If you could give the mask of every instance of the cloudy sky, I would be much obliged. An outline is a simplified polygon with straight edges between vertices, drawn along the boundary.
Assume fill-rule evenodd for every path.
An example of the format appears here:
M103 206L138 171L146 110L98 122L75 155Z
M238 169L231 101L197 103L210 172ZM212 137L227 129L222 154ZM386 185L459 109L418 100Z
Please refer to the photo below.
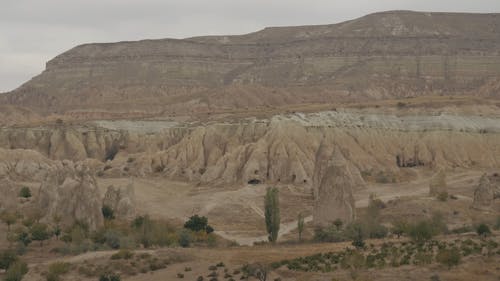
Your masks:
M46 62L58 54L82 43L162 38L183 38L192 36L214 34L238 34L251 32L270 26L322 24L334 23L362 16L366 14L379 11L390 10L444 11L459 12L500 12L500 0L350 0L346 1L328 0L183 0L176 1L169 0L1 0L0 7L0 92L14 89L42 71Z

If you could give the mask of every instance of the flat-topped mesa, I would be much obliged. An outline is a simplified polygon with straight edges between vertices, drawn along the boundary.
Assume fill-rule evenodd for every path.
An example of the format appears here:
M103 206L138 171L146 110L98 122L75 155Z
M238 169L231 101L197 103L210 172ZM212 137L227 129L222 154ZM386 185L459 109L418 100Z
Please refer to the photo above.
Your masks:
M321 167L323 161L318 161L319 166L316 166L316 171L321 170L324 172L318 172L314 181L315 196L313 214L314 225L323 227L330 226L335 221L340 219L345 224L352 222L356 216L355 203L353 195L353 190L355 187L355 183L347 162L339 148L336 147L330 159L327 164L326 168Z
M285 107L294 105L368 101L412 96L435 95L476 95L499 98L500 71L500 14L462 14L394 11L374 14L350 21L329 25L267 28L258 32L237 36L212 36L183 39L169 39L101 44L87 44L76 47L49 61L45 71L22 86L0 98L2 104L26 107L32 111L28 117L56 113L84 119L93 119L105 116L176 116L202 112L245 111L257 108Z
M473 201L472 208L483 211L487 211L491 210L492 205L495 198L495 191L487 175L488 174L483 174L481 178L477 187L474 192L474 197Z

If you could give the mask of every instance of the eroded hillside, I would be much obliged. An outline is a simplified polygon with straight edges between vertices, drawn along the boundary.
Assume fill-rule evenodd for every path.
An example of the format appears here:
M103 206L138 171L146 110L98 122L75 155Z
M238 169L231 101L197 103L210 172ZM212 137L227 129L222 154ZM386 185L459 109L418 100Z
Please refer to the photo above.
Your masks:
M321 142L331 149L335 145L341 148L348 161L366 176L390 182L402 180L411 175L407 173L407 167L492 169L500 167L500 123L498 118L468 115L442 114L434 116L424 115L406 115L357 113L348 111L330 111L306 114L277 115L268 119L250 118L232 122L220 122L198 123L166 121L98 121L76 126L61 124L50 126L15 128L5 128L0 131L0 146L7 149L32 149L51 159L58 160L67 159L77 161L92 158L101 176L113 177L130 175L139 176L163 175L185 181L218 184L242 184L252 181L278 183L310 184L314 171L314 162ZM358 173L359 182L363 181Z
M427 95L478 96L497 99L500 86L500 16L496 14L423 13L396 11L373 14L350 21L332 25L268 28L248 35L198 37L179 40L173 39L82 45L74 48L49 61L44 72L3 98L5 103L28 108L43 115L61 114L81 119L122 118L153 116L175 116L205 112L246 111L258 108L270 110L277 107L310 104L335 104Z

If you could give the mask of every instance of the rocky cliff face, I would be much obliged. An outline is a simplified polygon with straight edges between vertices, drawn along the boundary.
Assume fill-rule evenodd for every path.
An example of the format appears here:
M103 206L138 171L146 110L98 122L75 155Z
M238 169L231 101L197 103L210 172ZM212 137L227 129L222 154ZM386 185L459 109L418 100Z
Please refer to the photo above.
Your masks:
M415 159L425 167L450 169L455 167L470 168L498 168L500 156L500 123L498 119L475 116L443 115L431 116L403 116L332 111L312 114L299 114L281 115L268 119L248 119L227 123L189 124L137 121L141 126L135 126L133 121L102 122L93 125L79 126L24 128L12 128L0 130L0 145L6 148L34 149L57 161L63 159L80 160L93 157L94 160L86 160L100 175L109 177L133 175L137 176L164 175L175 179L214 184L243 184L253 180L272 183L310 184L315 176L314 168L318 152L322 150L332 152L335 145L339 147L351 168L355 168L363 173L385 178L389 181L397 181L400 173L408 167L399 164L398 159ZM0 160L0 173L11 173L17 169L22 169L25 158L18 156L19 160L3 164ZM46 162L38 153L33 159L41 159L30 169L35 174L44 170L37 168ZM358 173L355 177L361 182L361 177Z
M142 117L152 115L182 115L197 112L217 112L307 104L338 103L344 101L361 101L399 97L443 94L454 95L478 95L498 98L500 86L500 14L421 13L396 11L375 14L339 24L315 26L268 28L248 35L199 37L180 40L169 39L101 44L87 44L76 47L49 61L45 71L18 89L1 98L3 103L26 107L43 115L57 113L84 119Z

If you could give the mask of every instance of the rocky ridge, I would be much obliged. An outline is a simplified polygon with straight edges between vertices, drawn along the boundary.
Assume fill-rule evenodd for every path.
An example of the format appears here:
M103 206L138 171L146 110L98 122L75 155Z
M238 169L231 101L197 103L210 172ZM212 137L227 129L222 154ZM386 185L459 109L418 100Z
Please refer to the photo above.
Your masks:
M349 163L361 172L397 181L401 172L410 164L448 169L457 168L499 168L500 121L494 117L451 115L423 116L403 116L330 111L310 114L279 115L269 119L245 119L232 122L182 123L155 121L106 121L75 126L62 124L50 127L22 128L5 128L0 131L0 146L9 149L32 149L54 160L70 159L76 161L86 160L101 176L114 177L132 175L136 176L163 175L176 179L213 184L242 184L254 180L272 183L310 184L314 176L315 159L321 142L325 140L330 149L338 145ZM20 159L15 164L0 164L0 172L10 173L26 159ZM47 165L38 155L33 157L43 165ZM36 166L33 171L43 170Z
M307 104L330 104L434 95L471 96L498 99L500 86L500 14L423 13L404 11L390 11L370 15L342 23L329 25L267 28L250 34L234 36L210 36L180 39L145 40L141 41L80 45L56 57L47 63L46 70L14 91L0 97L1 104L25 108L43 116L57 114L83 120L102 118L139 118L149 116L178 116L203 112L208 113L256 110Z

